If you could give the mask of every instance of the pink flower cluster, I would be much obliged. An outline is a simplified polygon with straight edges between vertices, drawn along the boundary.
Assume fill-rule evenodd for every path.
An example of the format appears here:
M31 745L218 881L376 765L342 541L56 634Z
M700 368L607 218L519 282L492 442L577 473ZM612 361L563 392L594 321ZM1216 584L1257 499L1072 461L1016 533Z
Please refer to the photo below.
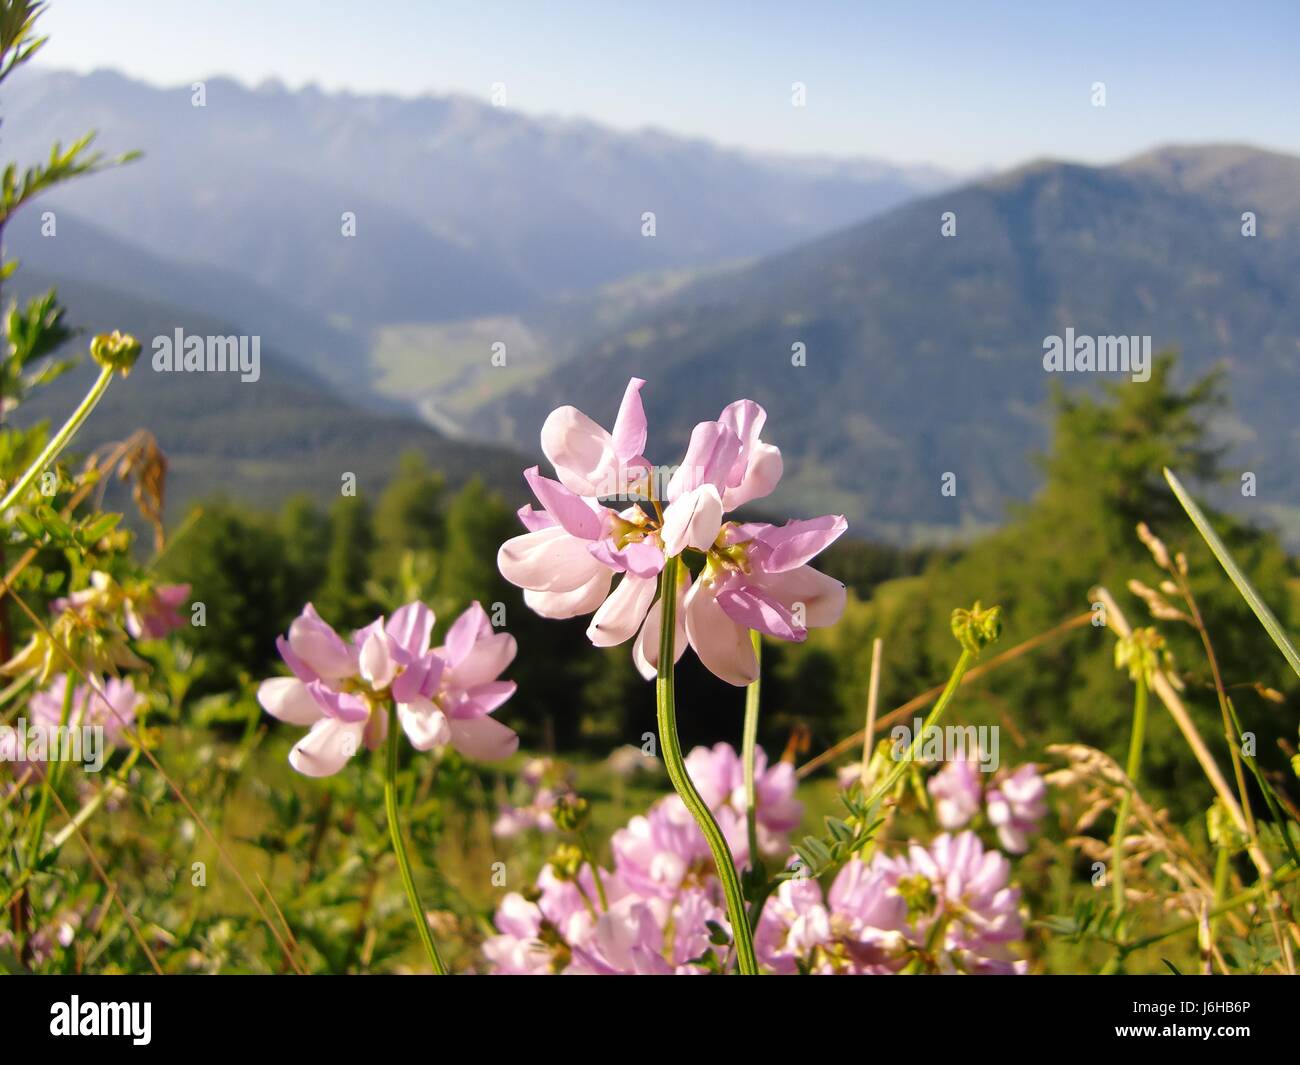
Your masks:
M264 680L257 693L260 704L272 717L311 729L294 747L288 760L302 774L317 777L336 774L363 745L373 749L387 737L387 704L395 703L399 722L413 746L420 751L448 744L471 758L493 760L507 757L518 748L518 735L489 716L514 693L515 683L497 679L517 654L514 637L495 632L482 605L473 602L450 627L442 646L431 648L435 615L424 603L413 602L357 631L347 642L308 604L276 646L294 676Z
M987 851L972 832L937 837L928 847L913 842L904 854L848 862L825 895L816 879L786 880L766 904L754 938L760 961L768 971L785 974L890 974L921 964L929 972L1020 973L1026 966L1014 956L1013 945L1023 937L1019 889L1010 884L1010 861L997 851ZM600 873L608 906L603 907L589 866L575 878L561 878L552 866L545 866L532 891L506 895L495 914L496 933L483 947L494 974L684 974L716 971L727 964L728 948L712 942L712 928L729 929L720 888L705 841L679 798L670 795L613 835L614 870ZM748 864L741 763L733 748L723 744L690 752L687 769L720 824L740 867ZM802 813L790 765L768 768L761 750L755 767L760 848L769 855L788 854L788 834L797 827Z
M130 680L110 677L74 687L67 726L71 728L102 727L105 747L124 743L126 730L134 727L138 711L146 702L146 697L136 691ZM26 710L28 731L56 729L60 725L68 681L66 674L59 674L48 688L32 694ZM11 727L0 728L0 762L10 763L13 773L21 780L28 768L34 770L30 779L40 779L43 757L32 754L33 746L29 735L26 749L21 749L18 732ZM48 750L52 739L46 730L40 750Z
M904 856L877 855L869 862L853 859L839 872L824 900L819 883L811 878L786 880L766 906L754 942L761 959L777 973L848 974L890 974L919 962L926 971L956 973L1023 974L1026 963L1015 958L1011 948L1025 933L1019 910L1020 890L1010 885L1010 861L1000 853L987 850L973 832L939 835L928 847L913 842Z
M485 943L484 952L496 974L599 973L683 973L703 971L698 960L711 953L720 964L725 951L710 943L710 923L727 926L720 886L706 841L680 798L671 794L614 834L611 843L615 869L600 873L609 909L602 909L589 866L575 879L560 879L551 865L544 868L529 896L513 892L503 899L494 918L498 933ZM688 772L722 828L739 866L749 863L741 760L732 747L721 743L712 748L697 747L686 758ZM771 855L786 853L788 834L798 825L803 808L795 798L794 768L783 763L769 769L762 750L756 756L757 817L760 849Z
M1029 837L1037 831L1046 812L1046 784L1033 764L1022 765L1010 773L996 775L985 793L982 773L972 761L958 759L947 763L928 780L927 788L934 801L937 820L944 829L953 830L964 827L976 817L983 802L988 821L996 830L1001 846L1010 853L1021 854L1027 850Z
M835 515L777 525L724 521L726 513L772 493L783 471L780 450L760 439L767 412L750 399L729 404L715 420L696 424L684 459L661 488L657 471L644 456L648 427L640 395L644 381L633 377L628 385L612 430L607 430L570 405L551 412L541 430L541 446L559 478L552 481L532 466L523 473L542 509L525 506L518 514L527 532L504 543L498 552L498 567L507 580L524 590L528 606L546 618L567 618L594 613L587 634L595 646L614 646L633 639L633 661L648 680L657 671L661 609L656 603L658 577L667 559L689 550L702 556L703 564L694 578L682 567L677 588L675 654L680 657L688 642L708 669L731 684L746 685L759 675L750 630L787 640L803 641L809 628L834 624L844 609L845 586L807 563L846 530L845 518ZM612 498L632 503L618 511L600 502Z

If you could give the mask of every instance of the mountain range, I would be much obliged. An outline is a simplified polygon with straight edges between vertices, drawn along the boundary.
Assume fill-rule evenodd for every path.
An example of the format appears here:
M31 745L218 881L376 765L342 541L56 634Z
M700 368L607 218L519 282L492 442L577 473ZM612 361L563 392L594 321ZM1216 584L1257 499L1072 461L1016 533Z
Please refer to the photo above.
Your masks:
M141 424L163 419L162 444L194 478L179 490L275 498L303 479L329 492L351 453L378 477L407 439L461 477L477 468L514 493L521 454L537 456L537 428L550 408L572 402L608 425L629 375L643 376L657 462L677 462L693 424L741 395L763 402L788 470L776 504L782 513L846 512L858 534L898 542L953 540L995 523L1038 484L1032 455L1046 444L1049 388L1095 388L1105 375L1045 373L1044 341L1060 334L1149 337L1154 349L1178 348L1184 377L1224 366L1234 410L1213 426L1233 465L1257 473L1259 496L1224 500L1248 515L1300 531L1294 400L1300 392L1300 159L1242 145L1165 147L1108 167L1044 160L964 184L942 173L876 164L764 158L654 132L617 133L583 122L537 119L463 98L394 99L207 81L205 107L191 107L191 89L157 90L106 71L83 76L44 72L0 96L6 157L41 158L50 139L99 126L106 149L145 148L144 161L80 183L14 220L5 231L6 252L22 260L22 286L55 277L72 305L88 299L91 320L164 335L176 328L262 335L270 370L256 386L175 380L116 390L104 410ZM42 236L40 210L56 212L58 238ZM341 212L355 211L357 237L340 235ZM655 211L656 236L641 236L643 211Z

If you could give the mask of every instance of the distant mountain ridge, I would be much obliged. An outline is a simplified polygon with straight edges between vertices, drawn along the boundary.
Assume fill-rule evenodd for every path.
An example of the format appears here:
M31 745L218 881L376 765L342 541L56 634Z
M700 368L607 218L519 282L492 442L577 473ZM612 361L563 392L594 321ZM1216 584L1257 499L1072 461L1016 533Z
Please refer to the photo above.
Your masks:
M6 158L42 158L53 138L67 141L93 128L107 150L143 149L146 159L126 170L74 185L50 199L112 235L166 260L220 268L338 323L371 325L464 318L512 311L559 292L587 289L635 273L715 262L766 253L870 215L953 180L939 171L868 161L785 158L745 153L655 131L622 134L582 120L539 119L463 97L362 96L307 88L293 92L272 83L253 90L221 77L204 82L205 107L194 107L190 88L159 89L106 70L85 75L36 70L0 96ZM354 214L356 237L342 236L344 212ZM641 235L645 213L655 214L655 236Z

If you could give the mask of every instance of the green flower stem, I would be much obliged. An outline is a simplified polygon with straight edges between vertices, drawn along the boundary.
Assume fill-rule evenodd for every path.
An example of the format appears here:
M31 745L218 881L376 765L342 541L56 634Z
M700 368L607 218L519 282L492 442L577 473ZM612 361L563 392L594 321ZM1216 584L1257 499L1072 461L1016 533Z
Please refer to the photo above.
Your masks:
M576 834L579 847L591 870L594 884L596 888L602 911L608 911L609 904L600 869L595 857L594 850L591 846L585 831L579 830Z
M106 366L79 405L37 458L0 502L0 514L6 511L18 500L36 479L63 451L89 416L106 391L115 371Z
M913 739L905 755L897 760L895 765L880 784L875 787L864 805L869 808L884 799L908 770L922 744L924 735L939 722L953 698L966 672L977 655L969 649L963 650L944 689L925 721L921 730Z
M27 867L34 867L39 857L49 810L51 789L56 786L55 775L56 763L47 757L42 783L41 796L27 854ZM75 686L71 675L65 675L65 689L60 712L59 735L63 734L71 717L72 704L75 696Z
M759 854L757 828L756 763L756 746L761 690L761 635L757 630L750 630L756 662L759 666L759 676L747 687L742 746L743 775L746 798L746 813L750 868L758 868Z
M390 835L405 890L421 941L436 974L447 975L447 969L432 938L427 918L414 881L398 818L396 783L400 729L395 703L389 706L387 761L384 790L385 806Z
M1126 767L1126 773L1133 788L1137 787L1141 768L1148 701L1148 691L1145 674L1139 673L1135 688L1133 721ZM1117 911L1124 910L1125 892L1122 856L1123 835L1131 806L1132 791L1126 790L1117 813L1113 838L1113 871L1112 880L1113 902Z
M661 627L656 695L659 739L670 781L699 826L711 851L722 886L736 949L739 970L742 975L758 975L758 967L739 878L726 840L713 816L691 781L685 766L676 727L674 685L677 588L680 558L675 556L666 560L660 580Z

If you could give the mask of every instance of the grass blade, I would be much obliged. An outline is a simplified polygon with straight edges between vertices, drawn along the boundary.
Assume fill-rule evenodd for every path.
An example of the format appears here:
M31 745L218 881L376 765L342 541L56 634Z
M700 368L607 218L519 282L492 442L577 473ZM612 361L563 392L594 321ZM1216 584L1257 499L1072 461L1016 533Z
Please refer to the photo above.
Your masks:
M1285 632L1277 618L1237 565L1199 507L1172 471L1165 467L1164 475L1179 501L1225 571L1297 675L1300 676L1300 654Z

